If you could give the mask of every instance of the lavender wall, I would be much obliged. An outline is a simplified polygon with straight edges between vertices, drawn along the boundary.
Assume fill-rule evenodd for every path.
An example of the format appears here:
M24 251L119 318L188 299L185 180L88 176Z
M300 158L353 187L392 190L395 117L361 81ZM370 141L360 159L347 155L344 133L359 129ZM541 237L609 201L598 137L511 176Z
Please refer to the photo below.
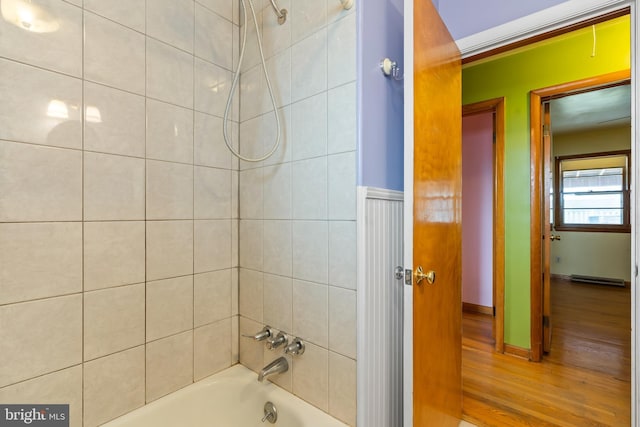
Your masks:
M358 65L358 154L359 158L358 177L358 185L398 190L403 190L403 140L404 136L403 111L404 94L402 81L396 81L384 77L379 68L380 61L386 56L403 65L403 0L367 0L358 2L357 18L358 22L358 45L357 49Z
M568 0L548 0L526 1L502 0L432 0L447 26L454 39L457 40L465 37L511 21L567 1Z
M462 167L463 172L462 185L463 202L462 207L462 298L463 302L490 307L493 305L493 273L492 269L493 261L492 247L493 231L493 120L492 113L484 113L463 118Z

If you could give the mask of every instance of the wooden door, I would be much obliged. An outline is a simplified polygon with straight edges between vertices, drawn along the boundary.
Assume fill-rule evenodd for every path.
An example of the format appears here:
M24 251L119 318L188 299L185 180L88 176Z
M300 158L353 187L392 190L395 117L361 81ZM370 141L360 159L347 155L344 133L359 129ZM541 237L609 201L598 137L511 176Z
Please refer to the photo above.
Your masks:
M413 425L417 427L437 426L441 427L458 426L462 409L461 351L461 102L461 64L459 51L441 20L431 1L414 0L414 116L413 255ZM426 273L435 271L435 281L431 285L426 278L418 284L416 273L420 265Z
M545 102L543 106L543 177L544 195L542 207L543 229L542 243L543 253L543 299L542 303L543 307L543 351L549 353L551 346L551 274L550 270L551 248L551 242L557 237L552 234L550 213L551 211L551 191L553 184L553 177L551 167L551 133L550 102Z

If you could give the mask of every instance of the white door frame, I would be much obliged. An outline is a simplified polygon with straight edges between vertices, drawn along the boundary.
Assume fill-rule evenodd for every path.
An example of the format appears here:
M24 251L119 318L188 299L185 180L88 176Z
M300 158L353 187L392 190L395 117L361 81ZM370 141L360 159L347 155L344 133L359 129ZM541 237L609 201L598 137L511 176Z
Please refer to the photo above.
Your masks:
M636 0L570 0L556 6L469 37L456 41L464 58L468 57L527 38L617 10L624 7L631 6L631 56L632 80L631 85L633 97L631 110L632 122L631 144L633 164L640 165L640 152L638 145L640 141L640 56L637 51L640 46L640 12L637 7ZM405 99L404 114L404 268L413 268L413 160L414 140L413 117L414 112L413 77L413 0L405 0L404 5L404 70L404 93ZM632 329L631 394L632 427L640 427L639 399L640 393L640 359L635 355L640 341L640 317L637 312L640 302L640 294L636 290L636 274L640 249L640 197L635 197L640 186L640 167L634 166L632 170L631 221L632 228L631 245L632 268L631 281L631 315ZM404 284L404 323L403 372L404 427L413 427L413 302L412 287Z

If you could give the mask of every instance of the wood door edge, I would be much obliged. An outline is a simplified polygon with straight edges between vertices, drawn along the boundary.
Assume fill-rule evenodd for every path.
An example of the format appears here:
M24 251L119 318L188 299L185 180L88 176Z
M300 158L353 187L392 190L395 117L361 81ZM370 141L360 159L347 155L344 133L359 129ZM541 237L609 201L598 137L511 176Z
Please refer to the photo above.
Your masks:
M496 136L494 159L494 195L493 206L494 216L493 221L494 225L493 242L493 284L495 295L494 305L495 309L494 325L495 329L495 352L504 353L504 317L505 309L504 305L505 285L505 217L504 190L504 168L505 146L505 97L499 97L462 106L462 115L465 116L487 112L493 112L495 116L494 129Z
M542 162L541 131L542 121L541 104L543 100L564 95L603 88L610 86L629 83L631 78L631 69L614 72L534 90L530 91L530 184L531 188L530 209L530 271L531 323L530 327L531 361L541 361L543 353L542 348L543 334L542 323L542 283L541 279L542 271L541 237L542 175Z

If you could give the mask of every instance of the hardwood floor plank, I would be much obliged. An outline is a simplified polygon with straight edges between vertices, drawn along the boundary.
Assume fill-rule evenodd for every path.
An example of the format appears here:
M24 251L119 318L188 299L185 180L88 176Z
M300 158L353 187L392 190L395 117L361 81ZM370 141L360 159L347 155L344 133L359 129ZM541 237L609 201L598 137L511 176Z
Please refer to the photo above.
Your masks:
M556 280L552 282L553 336L551 350L540 364L494 352L491 336L492 320L490 316L474 313L465 313L463 319L463 375L464 419L479 426L511 427L530 426L543 427L608 426L622 427L630 425L631 326L629 289L580 284Z

